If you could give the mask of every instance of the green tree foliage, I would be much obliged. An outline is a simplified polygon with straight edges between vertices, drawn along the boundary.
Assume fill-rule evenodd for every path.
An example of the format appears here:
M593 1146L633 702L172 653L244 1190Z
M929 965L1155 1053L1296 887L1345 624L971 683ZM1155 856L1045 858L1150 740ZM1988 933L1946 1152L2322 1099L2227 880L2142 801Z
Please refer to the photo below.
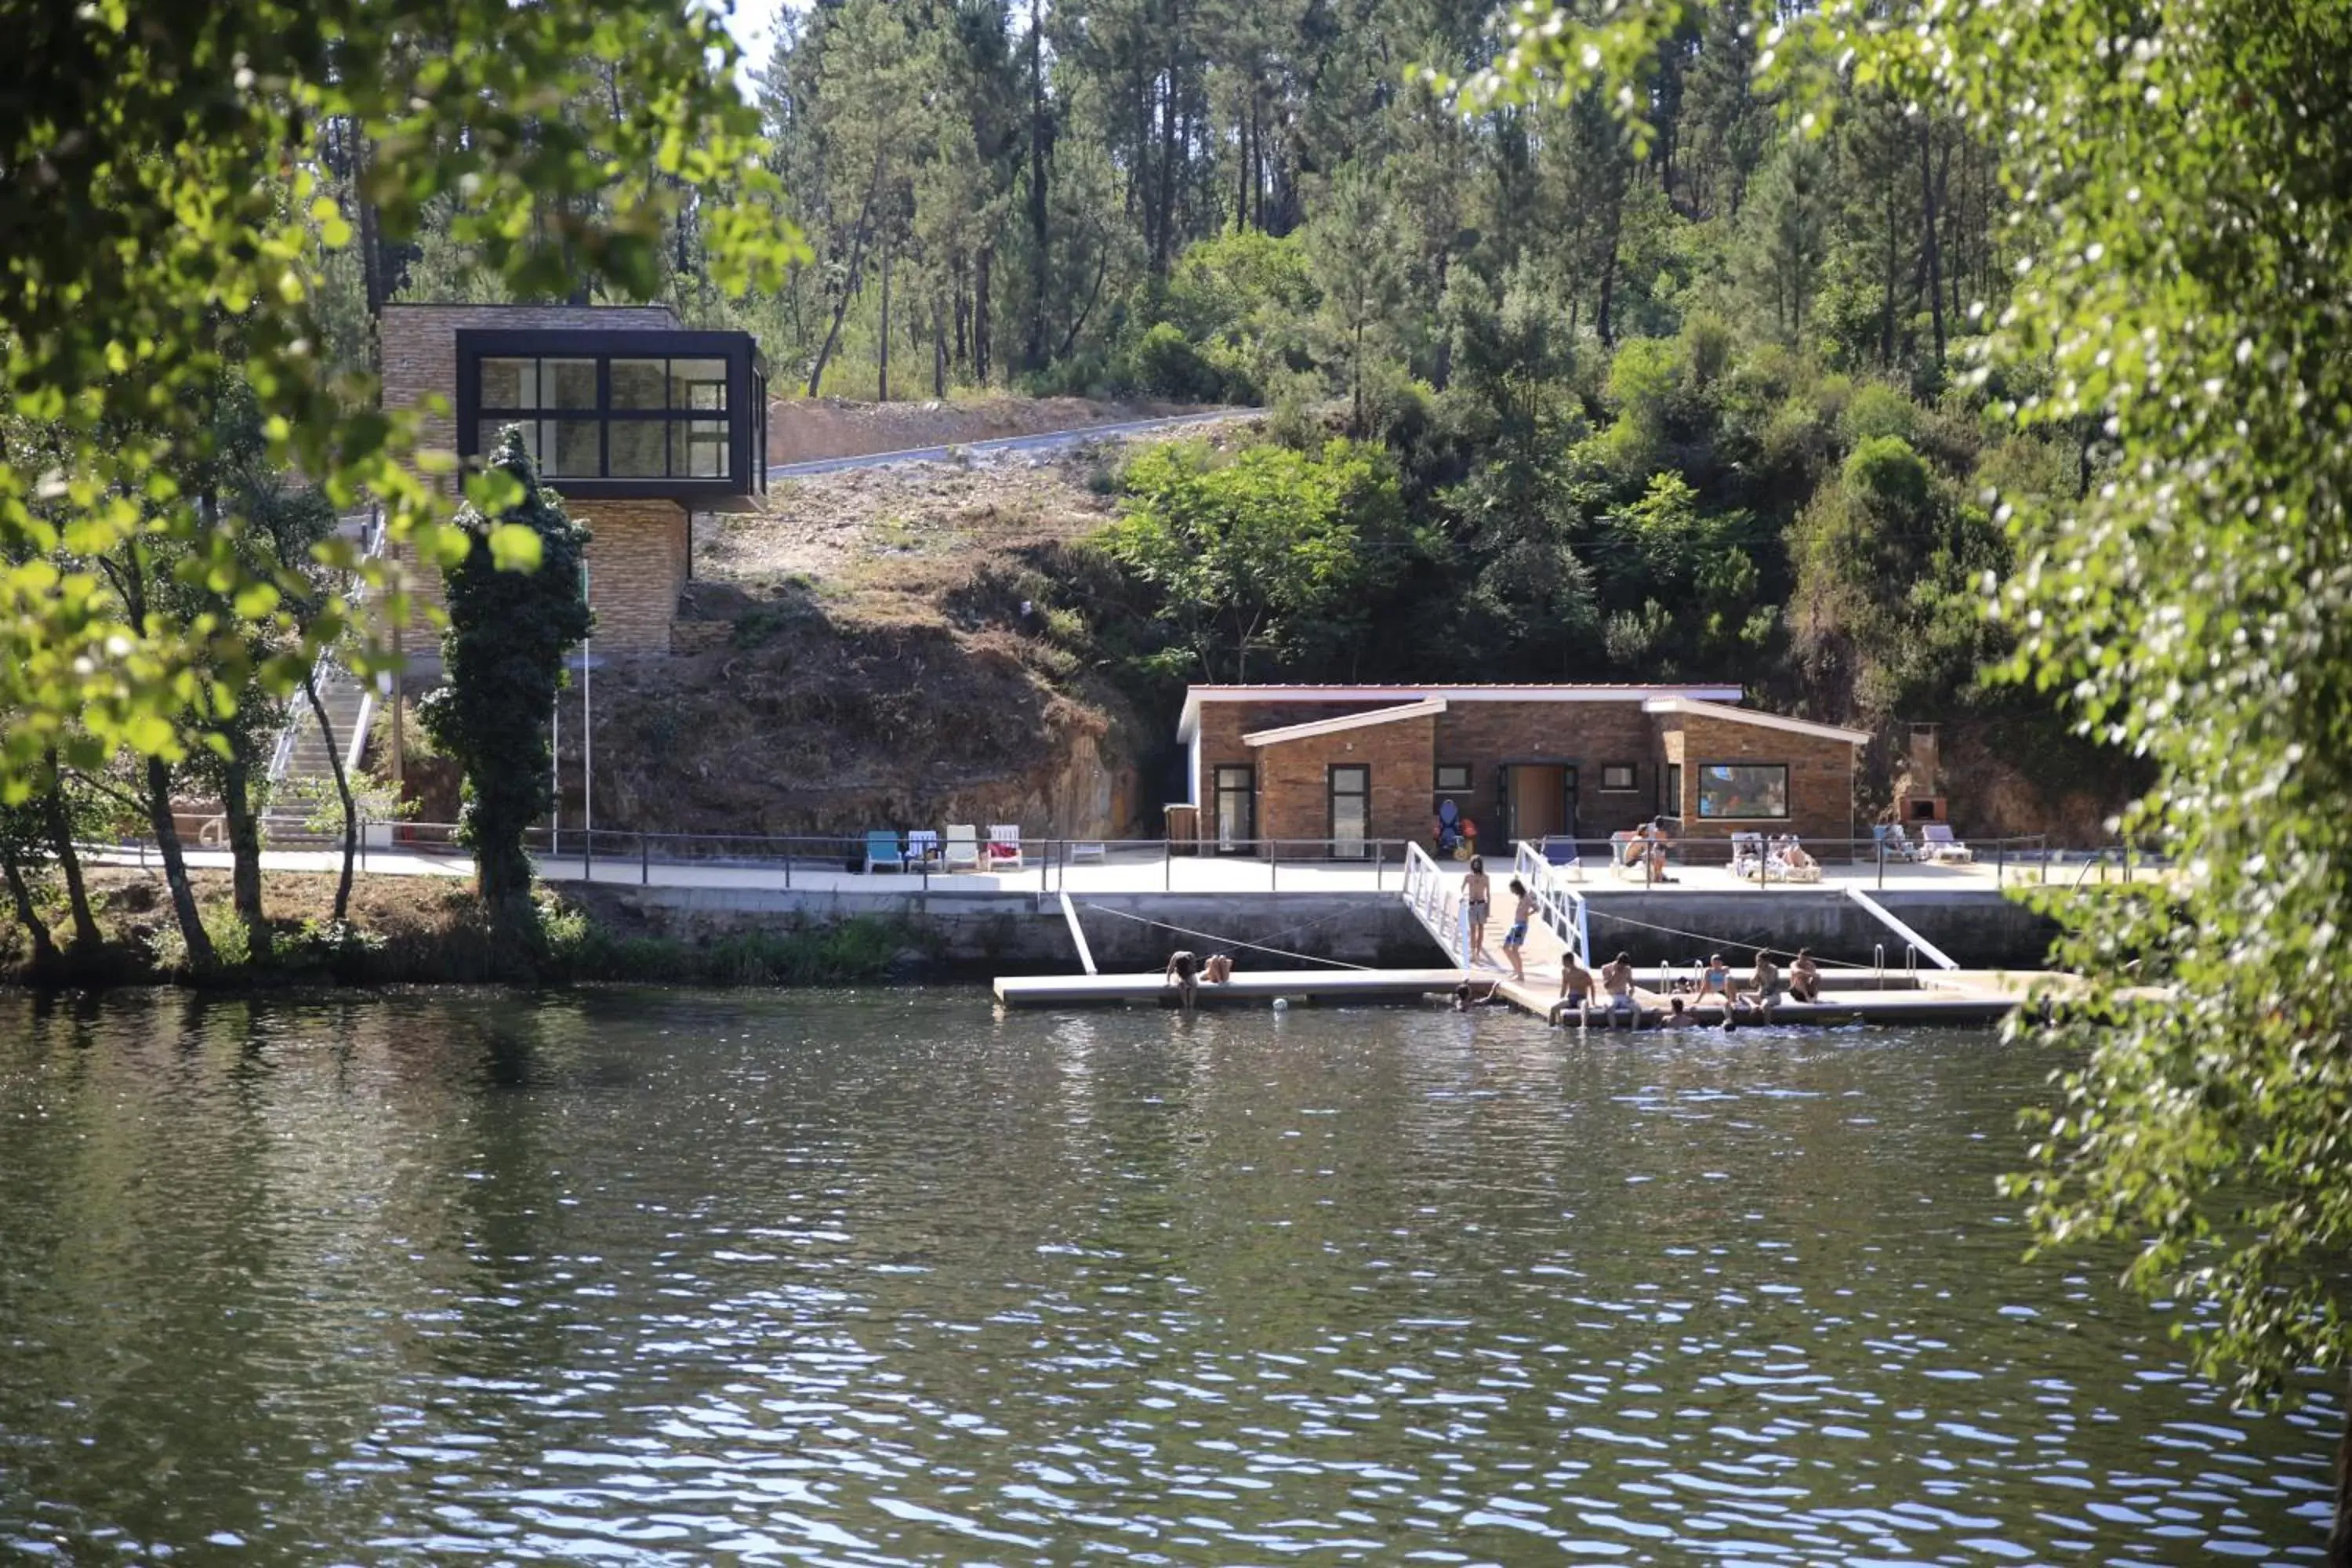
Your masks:
M1396 478L1385 453L1360 444L1335 440L1313 456L1266 444L1223 460L1202 443L1169 444L1139 457L1127 473L1125 515L1103 535L1107 550L1157 594L1158 614L1175 640L1163 667L1209 681L1247 680L1254 653L1279 663L1328 656L1353 642L1365 628L1366 599L1393 574L1402 527Z
M1878 5L1843 0L1770 37L1790 77L1826 109L1839 82L1890 95L1916 118L1924 211L1949 212L1935 115L1956 110L2033 221L2007 310L1988 319L1969 374L2021 422L2086 444L2078 487L2009 490L2000 505L2023 567L1995 582L1998 609L2017 640L2009 673L2065 700L2084 731L2152 759L2158 781L2122 824L2174 867L2163 888L2064 908L2076 924L2057 955L2096 986L2079 1020L2021 1026L2078 1052L2019 1187L2045 1245L2129 1239L2129 1281L2151 1295L2210 1305L2184 1328L2203 1363L2259 1394L2305 1367L2342 1368L2352 1347L2341 1266L2352 1238L2352 260L2339 240L2352 210L2352 4L2339 0L2195 0L2123 12L2085 3L1906 7L1892 27ZM1636 79L1689 7L1662 3L1622 7L1597 27L1532 11L1471 94L1480 103ZM1882 548L1921 550L1934 487L1897 435L1870 437L1848 462L1842 522L1878 524ZM2352 1510L2341 1490L2329 1561L2352 1563ZM1934 245L1923 253L1934 331L1947 257ZM2118 994L2133 984L2168 987L2159 1005ZM1955 566L1975 546L1944 541Z
M382 499L394 531L436 555L465 547L439 521L442 503L404 459L413 431L373 411L367 387L342 381L320 345L349 338L352 311L330 305L325 258L364 233L369 255L415 236L432 209L479 266L522 297L567 292L585 281L646 296L663 287L662 240L690 208L716 285L776 284L796 245L773 206L777 183L749 161L755 119L732 90L729 46L709 13L638 0L595 5L458 3L430 14L351 0L98 3L26 8L0 74L0 162L11 174L0 185L0 344L9 396L0 489L0 796L23 799L52 749L89 768L119 746L168 763L188 754L187 713L222 714L241 661L216 658L230 621L217 609L182 618L134 605L97 563L138 545L249 620L275 616L286 589L239 554L237 528L205 514L185 479L212 455L218 390L240 383L253 393L275 462L300 469L337 508ZM614 110L593 119L551 110L594 88Z
M420 715L432 742L463 769L465 796L458 837L476 858L478 894L500 929L525 937L536 929L529 897L532 875L523 837L551 806L549 715L563 680L562 658L591 629L581 576L588 534L566 515L555 492L541 489L519 430L509 427L501 437L492 463L518 487L522 499L495 521L469 505L454 523L469 543L465 558L445 571L449 624L442 642L446 683L427 696ZM492 542L499 527L528 529L536 542L539 570L523 574L503 569Z

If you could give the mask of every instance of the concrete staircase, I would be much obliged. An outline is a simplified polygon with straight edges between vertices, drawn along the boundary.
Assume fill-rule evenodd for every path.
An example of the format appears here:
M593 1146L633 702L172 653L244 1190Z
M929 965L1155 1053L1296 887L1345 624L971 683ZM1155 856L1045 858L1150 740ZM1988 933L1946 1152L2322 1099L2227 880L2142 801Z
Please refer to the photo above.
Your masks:
M329 742L305 694L298 689L290 700L289 721L269 766L275 798L266 824L270 844L282 847L340 842L340 830L325 833L304 826L307 810L293 804L296 798L334 800L334 771ZM321 658L313 668L320 697L332 727L334 748L341 752L347 773L355 767L365 747L365 731L373 713L374 691L331 658ZM381 531L372 515L364 514L341 519L338 531L360 542L365 554L373 555L382 548Z

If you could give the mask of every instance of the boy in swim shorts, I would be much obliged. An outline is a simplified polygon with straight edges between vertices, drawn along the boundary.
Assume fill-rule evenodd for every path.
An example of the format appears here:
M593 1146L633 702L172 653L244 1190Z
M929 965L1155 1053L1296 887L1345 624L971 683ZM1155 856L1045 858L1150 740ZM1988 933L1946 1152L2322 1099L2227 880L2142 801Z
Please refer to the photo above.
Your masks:
M1536 902L1520 879L1514 877L1508 884L1509 890L1517 897L1512 923L1504 940L1503 947L1512 967L1515 980L1525 982L1523 952Z

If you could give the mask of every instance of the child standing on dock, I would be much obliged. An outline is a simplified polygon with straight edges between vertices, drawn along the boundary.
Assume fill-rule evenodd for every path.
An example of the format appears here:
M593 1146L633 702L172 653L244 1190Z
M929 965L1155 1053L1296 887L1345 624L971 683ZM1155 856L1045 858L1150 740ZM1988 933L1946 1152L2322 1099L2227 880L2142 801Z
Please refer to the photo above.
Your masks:
M1524 983L1523 952L1535 906L1535 900L1520 879L1514 877L1507 886L1517 899L1512 923L1504 940L1504 950L1512 968L1515 981Z
M1475 965L1484 951L1490 897L1489 880L1484 867L1483 858L1474 856L1470 862L1470 869L1465 884L1464 894L1469 933L1470 949L1467 958L1467 964Z

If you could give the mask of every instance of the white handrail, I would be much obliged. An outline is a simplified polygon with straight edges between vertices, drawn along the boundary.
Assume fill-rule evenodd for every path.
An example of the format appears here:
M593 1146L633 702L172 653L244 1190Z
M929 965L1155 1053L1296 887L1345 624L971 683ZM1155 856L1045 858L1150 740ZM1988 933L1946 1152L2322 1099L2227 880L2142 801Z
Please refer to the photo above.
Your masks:
M305 700L289 705L289 720L279 732L267 773L272 785L281 782L291 761L300 726L317 721ZM355 772L363 752L366 733L373 716L373 690L363 688L362 710L346 746L346 774ZM373 507L361 531L362 562L381 554L388 527L380 506ZM335 664L331 648L322 647L314 660L310 678L324 690ZM352 589L348 598L354 608L364 602L366 585L363 574Z
M1469 947L1466 907L1461 907L1451 892L1452 879L1445 876L1433 858L1416 842L1409 842L1406 848L1403 893L1407 905L1445 948L1445 933L1451 927L1454 940L1448 954L1466 962Z
M1538 845L1523 840L1515 843L1514 872L1528 889L1547 923L1574 952L1580 963L1590 965L1591 954L1588 911L1582 894L1566 883Z

